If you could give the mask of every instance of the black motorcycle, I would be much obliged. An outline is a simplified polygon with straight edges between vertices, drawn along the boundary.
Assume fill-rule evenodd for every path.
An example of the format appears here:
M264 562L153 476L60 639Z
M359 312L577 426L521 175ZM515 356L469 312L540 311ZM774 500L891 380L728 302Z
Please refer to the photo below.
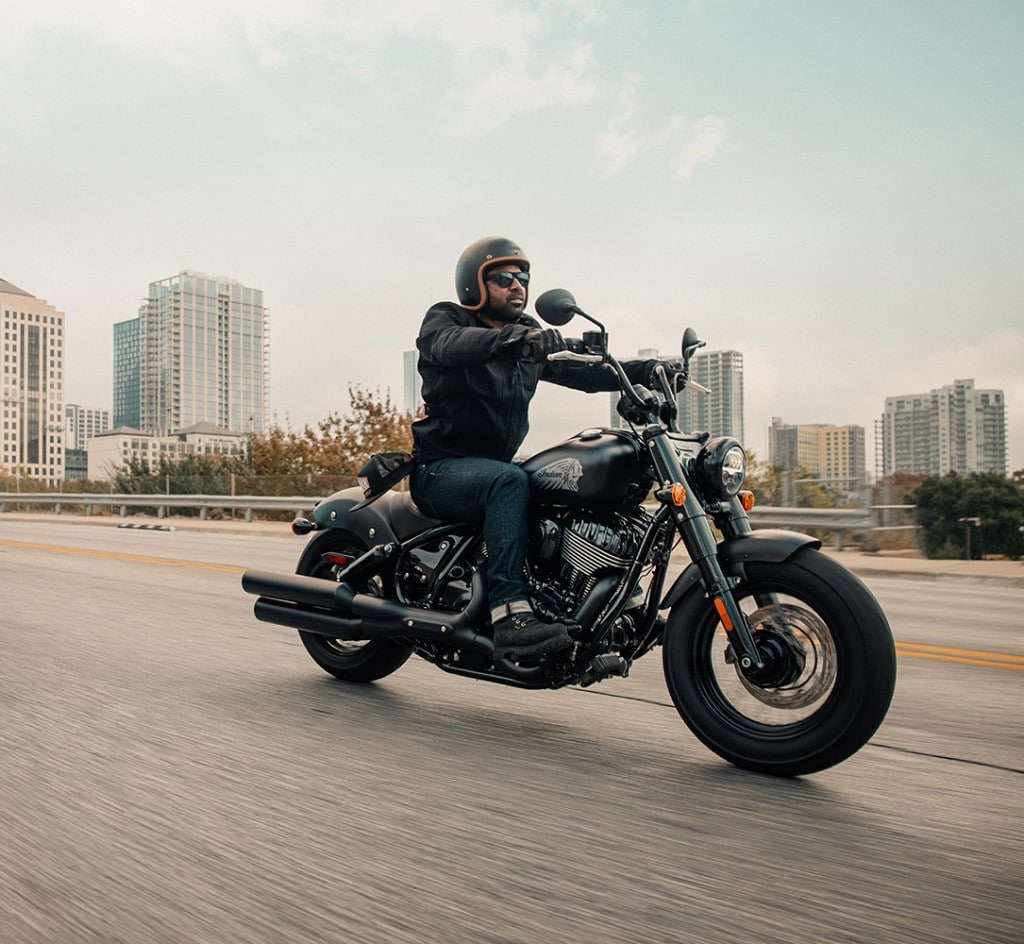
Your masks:
M675 706L688 727L708 748L739 767L784 776L812 773L843 761L865 744L885 717L896 682L895 646L887 620L875 598L859 579L825 554L812 536L781 530L752 530L747 516L754 497L742 489L746 455L736 439L677 430L676 391L698 387L689 377L691 357L704 344L689 327L682 337L682 359L658 365L653 389L632 384L608 348L608 332L562 289L540 295L535 306L541 319L560 328L578 314L597 328L550 357L602 364L620 380L618 411L630 429L590 429L525 461L533 495L526 569L531 603L539 616L571 627L573 648L529 666L495 658L484 580L486 549L478 529L463 523L433 519L419 512L408 493L382 488L368 500L359 487L338 492L316 505L312 521L298 518L291 527L299 535L315 533L299 559L296 575L249 570L243 575L243 589L258 596L254 611L259 620L297 629L307 651L320 667L343 681L370 682L396 671L413 653L452 674L536 689L584 685L627 675L634 661L661 645L665 678ZM680 541L690 562L665 590L672 554Z

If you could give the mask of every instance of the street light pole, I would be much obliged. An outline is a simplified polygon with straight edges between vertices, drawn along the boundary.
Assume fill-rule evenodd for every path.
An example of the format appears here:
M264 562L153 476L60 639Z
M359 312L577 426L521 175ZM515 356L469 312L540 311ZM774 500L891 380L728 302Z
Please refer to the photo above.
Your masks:
M971 534L972 528L980 526L980 518L976 517L963 517L958 519L958 523L964 526L965 530L965 560L971 560Z

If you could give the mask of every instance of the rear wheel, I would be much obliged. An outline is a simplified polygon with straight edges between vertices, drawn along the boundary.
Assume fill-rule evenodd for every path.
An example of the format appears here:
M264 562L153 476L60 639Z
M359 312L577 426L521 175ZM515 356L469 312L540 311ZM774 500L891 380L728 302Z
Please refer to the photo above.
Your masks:
M712 603L699 592L690 592L670 614L664 645L664 666L667 684L678 711L695 735L714 752L742 768L789 777L821 770L847 758L867 742L885 716L893 693L896 675L895 649L890 629L878 602L857 577L818 551L806 548L782 563L753 562L746 565L747 579L733 592L745 614L766 667L756 673L741 671Z
M308 653L319 666L340 680L356 682L370 682L389 675L403 665L411 655L411 647L393 640L376 640L356 641L337 639L307 632L299 631L299 636ZM335 581L345 562L362 555L369 548L356 534L341 530L332 530L321 533L308 544L298 563L296 570L297 574ZM367 578L351 584L357 592L383 596L385 588L379 578ZM324 560L324 554L331 554L334 560Z

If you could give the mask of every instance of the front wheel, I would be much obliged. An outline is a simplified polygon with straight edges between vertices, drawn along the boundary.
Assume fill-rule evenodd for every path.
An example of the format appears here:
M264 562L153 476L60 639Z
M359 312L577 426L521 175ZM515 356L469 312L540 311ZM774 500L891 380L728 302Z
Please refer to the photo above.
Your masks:
M895 647L889 625L877 601L857 577L819 551L807 548L783 562L751 562L746 565L746 579L733 591L750 626L766 667L753 675L740 669L714 607L697 586L670 613L664 641L664 671L673 702L688 727L713 752L742 768L784 777L815 772L843 761L863 746L883 721L892 697L896 675Z
M308 653L320 667L340 680L356 682L371 682L389 675L403 665L411 655L411 648L394 640L383 639L363 641L351 641L327 637L317 634L300 631L299 636ZM368 547L356 534L342 530L330 530L317 535L307 546L298 563L296 570L298 574L337 581L337 573L347 562L364 554ZM376 578L369 578L352 586L358 592L382 595L386 587ZM325 559L325 554L330 554L332 559Z

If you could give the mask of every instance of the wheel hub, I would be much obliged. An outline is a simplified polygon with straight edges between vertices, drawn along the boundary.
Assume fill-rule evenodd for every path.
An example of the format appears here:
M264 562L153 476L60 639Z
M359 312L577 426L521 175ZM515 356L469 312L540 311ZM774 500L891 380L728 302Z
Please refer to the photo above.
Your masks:
M789 709L801 708L814 703L828 692L837 677L835 643L827 627L815 613L799 605L777 603L760 608L748 617L757 650L764 664L761 668L742 669L730 647L726 651L726 661L734 665L737 676L746 690L760 702L771 707Z

